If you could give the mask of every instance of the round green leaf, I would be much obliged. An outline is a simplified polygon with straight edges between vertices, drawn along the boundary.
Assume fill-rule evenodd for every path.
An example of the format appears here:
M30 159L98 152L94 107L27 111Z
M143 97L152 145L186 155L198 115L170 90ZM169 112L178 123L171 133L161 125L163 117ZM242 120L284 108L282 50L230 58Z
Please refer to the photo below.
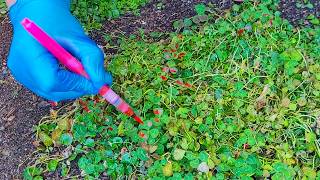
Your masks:
M173 156L175 160L179 160L183 159L184 156L186 151L181 149L175 149L173 155Z
M129 153L124 153L122 156L122 160L121 158L122 162L132 163L131 162L131 157Z
M48 147L52 145L53 143L52 139L45 133L44 132L40 132L39 135L40 140L42 141L44 145Z
M193 168L198 168L198 167L200 163L198 159L197 159L190 161L190 166Z
M150 131L150 135L152 138L156 138L159 134L159 130L157 129L153 129Z
M163 175L169 177L167 176L172 176L173 175L172 164L173 163L168 163L162 168L163 174Z
M94 147L95 143L94 139L90 138L88 138L84 143L85 146L90 147Z
M52 161L51 159L47 165L47 169L52 172L55 171L58 165L58 161L54 159Z
M64 133L66 134L62 134L60 138L60 141L62 144L67 146L72 144L73 139L71 135L72 134Z
M207 153L204 151L202 151L201 153L200 151L199 158L202 162L207 162L208 161L208 157L209 157Z
M193 23L191 19L187 18L185 19L184 20L184 26L186 27L190 27Z
M120 137L117 137L113 138L113 143L123 143L123 139Z
M195 11L196 11L198 15L205 15L206 7L204 4L197 4L195 7Z

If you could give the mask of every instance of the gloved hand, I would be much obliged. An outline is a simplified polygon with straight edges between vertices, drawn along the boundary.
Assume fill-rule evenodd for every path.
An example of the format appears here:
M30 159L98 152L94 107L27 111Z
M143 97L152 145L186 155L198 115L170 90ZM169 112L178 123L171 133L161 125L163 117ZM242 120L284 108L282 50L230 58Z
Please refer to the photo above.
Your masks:
M111 75L104 70L104 59L102 51L98 48L96 44L86 36L83 29L77 20L72 15L69 10L70 4L70 0L18 0L9 10L11 22L14 28L14 35L8 59L8 66L15 79L31 90L35 93L49 100L57 102L62 100L73 99L85 95L97 94L100 87L106 84L111 86L112 80ZM57 41L61 45L82 62L83 66L90 77L90 80L73 73L60 67L58 61L44 48L24 29L20 23L26 17L32 20Z

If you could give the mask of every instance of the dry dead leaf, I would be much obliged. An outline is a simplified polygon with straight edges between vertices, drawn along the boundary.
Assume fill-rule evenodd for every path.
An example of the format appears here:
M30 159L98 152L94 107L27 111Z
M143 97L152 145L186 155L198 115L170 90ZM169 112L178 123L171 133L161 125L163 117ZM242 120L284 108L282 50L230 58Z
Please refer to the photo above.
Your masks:
M151 146L150 144L149 148L149 152L152 153L156 151L158 147L159 146Z
M145 166L148 168L149 167L153 164L153 159L150 158L150 159L145 162Z
M259 97L256 99L256 109L259 110L265 107L267 103L267 101L266 96L269 90L269 85L265 85L265 86Z
M148 145L145 143L141 143L141 146L144 150L149 151L149 145Z
M151 157L155 158L153 159L159 160L161 157L157 154L152 154Z
M55 110L51 109L50 112L50 116L52 119L56 119L58 115L58 112Z
M287 109L289 106L291 101L290 100L287 96L286 98L282 99L281 104L282 107L286 107Z
M15 116L13 115L11 116L5 120L10 122L15 119Z
M121 150L120 154L122 155L127 152L127 148L125 147L124 146Z
M59 139L62 133L62 130L60 129L56 129L52 132L51 137L54 142L57 142Z
M33 141L32 143L35 148L36 146L36 148L40 146L40 141Z

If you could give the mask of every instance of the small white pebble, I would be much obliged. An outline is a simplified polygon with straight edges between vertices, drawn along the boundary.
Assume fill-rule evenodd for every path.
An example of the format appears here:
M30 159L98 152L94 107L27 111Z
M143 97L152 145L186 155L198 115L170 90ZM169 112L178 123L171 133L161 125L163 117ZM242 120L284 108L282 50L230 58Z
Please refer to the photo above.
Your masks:
M1 150L0 149L0 154L4 156L5 157L10 155L10 151L5 149Z
M209 172L209 168L206 162L201 162L203 163L200 163L197 169L200 173L201 172L205 173Z
M65 149L62 153L63 157L66 158L70 157L72 153L71 150L71 148L69 147Z

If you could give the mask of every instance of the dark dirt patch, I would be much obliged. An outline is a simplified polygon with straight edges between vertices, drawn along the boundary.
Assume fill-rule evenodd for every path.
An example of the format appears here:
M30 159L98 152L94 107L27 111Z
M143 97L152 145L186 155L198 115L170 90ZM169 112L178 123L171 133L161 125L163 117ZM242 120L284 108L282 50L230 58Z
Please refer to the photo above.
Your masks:
M297 7L297 3L299 3L304 2L301 0L281 0L280 7L279 7L282 14L283 18L287 19L290 23L296 26L301 25L310 25L310 24L306 19L307 16L311 14L312 14L319 18L320 16L320 1L318 0L309 0L313 6L313 8L302 7L300 8Z
M8 18L0 18L0 38L1 42L0 57L0 97L0 179L5 180L19 178L22 170L24 166L23 163L34 150L32 144L34 140L34 135L32 132L32 126L36 124L41 118L43 116L48 113L49 108L45 102L15 82L13 78L10 75L6 66L5 60L7 56L11 41L12 31Z
M112 37L127 36L133 34L139 35L142 31L147 36L152 32L170 32L174 31L173 26L174 21L188 17L191 17L195 15L194 6L199 3L212 4L217 11L223 12L223 10L228 9L233 5L234 0L159 0L152 0L149 4L141 8L140 16L136 16L130 13L127 14L118 19L104 22L104 24L101 30L95 30L90 32L90 36L100 45L104 46L109 43L104 38L105 34ZM311 25L306 19L307 16L311 14L315 15L316 17L320 17L320 0L310 0L314 7L310 9L306 7L300 8L296 6L296 2L303 2L300 0L280 0L279 9L282 13L282 17L288 19L290 23L295 26L302 25ZM103 49L107 52L112 54L116 53L116 49ZM111 44L117 44L112 42Z
M40 120L42 116L49 114L48 104L15 82L8 72L5 61L7 57L12 35L12 30L7 17L0 17L0 109L0 180L4 180L16 178L20 178L24 166L18 166L24 162L34 149L32 143L34 140L34 135L32 132L32 126L36 124ZM91 31L91 36L101 45L106 45L107 41L102 37L106 34L113 36L137 34L141 28L147 34L151 32L169 32L173 30L172 23L176 20L195 15L194 9L194 5L201 2L208 3L212 3L219 10L230 8L233 0L154 0L146 6L142 8L140 16L135 16L131 14L125 15L119 19L105 22L102 31ZM279 10L283 13L283 17L287 18L293 25L298 25L300 20L312 13L319 17L320 15L320 2L317 0L309 0L314 4L314 9L298 8L295 5L298 0L282 0ZM159 9L159 3L163 3L163 7Z
M105 22L103 28L99 31L95 31L91 32L91 36L101 45L105 45L106 43L103 37L106 33L113 37L117 36L135 34L139 34L141 30L146 34L153 32L171 32L174 30L172 25L174 21L188 17L191 17L195 15L194 6L199 3L213 4L217 9L221 10L230 8L232 4L232 0L172 0L152 0L149 4L141 8L140 16L136 16L132 14L127 14L122 17L118 19Z

